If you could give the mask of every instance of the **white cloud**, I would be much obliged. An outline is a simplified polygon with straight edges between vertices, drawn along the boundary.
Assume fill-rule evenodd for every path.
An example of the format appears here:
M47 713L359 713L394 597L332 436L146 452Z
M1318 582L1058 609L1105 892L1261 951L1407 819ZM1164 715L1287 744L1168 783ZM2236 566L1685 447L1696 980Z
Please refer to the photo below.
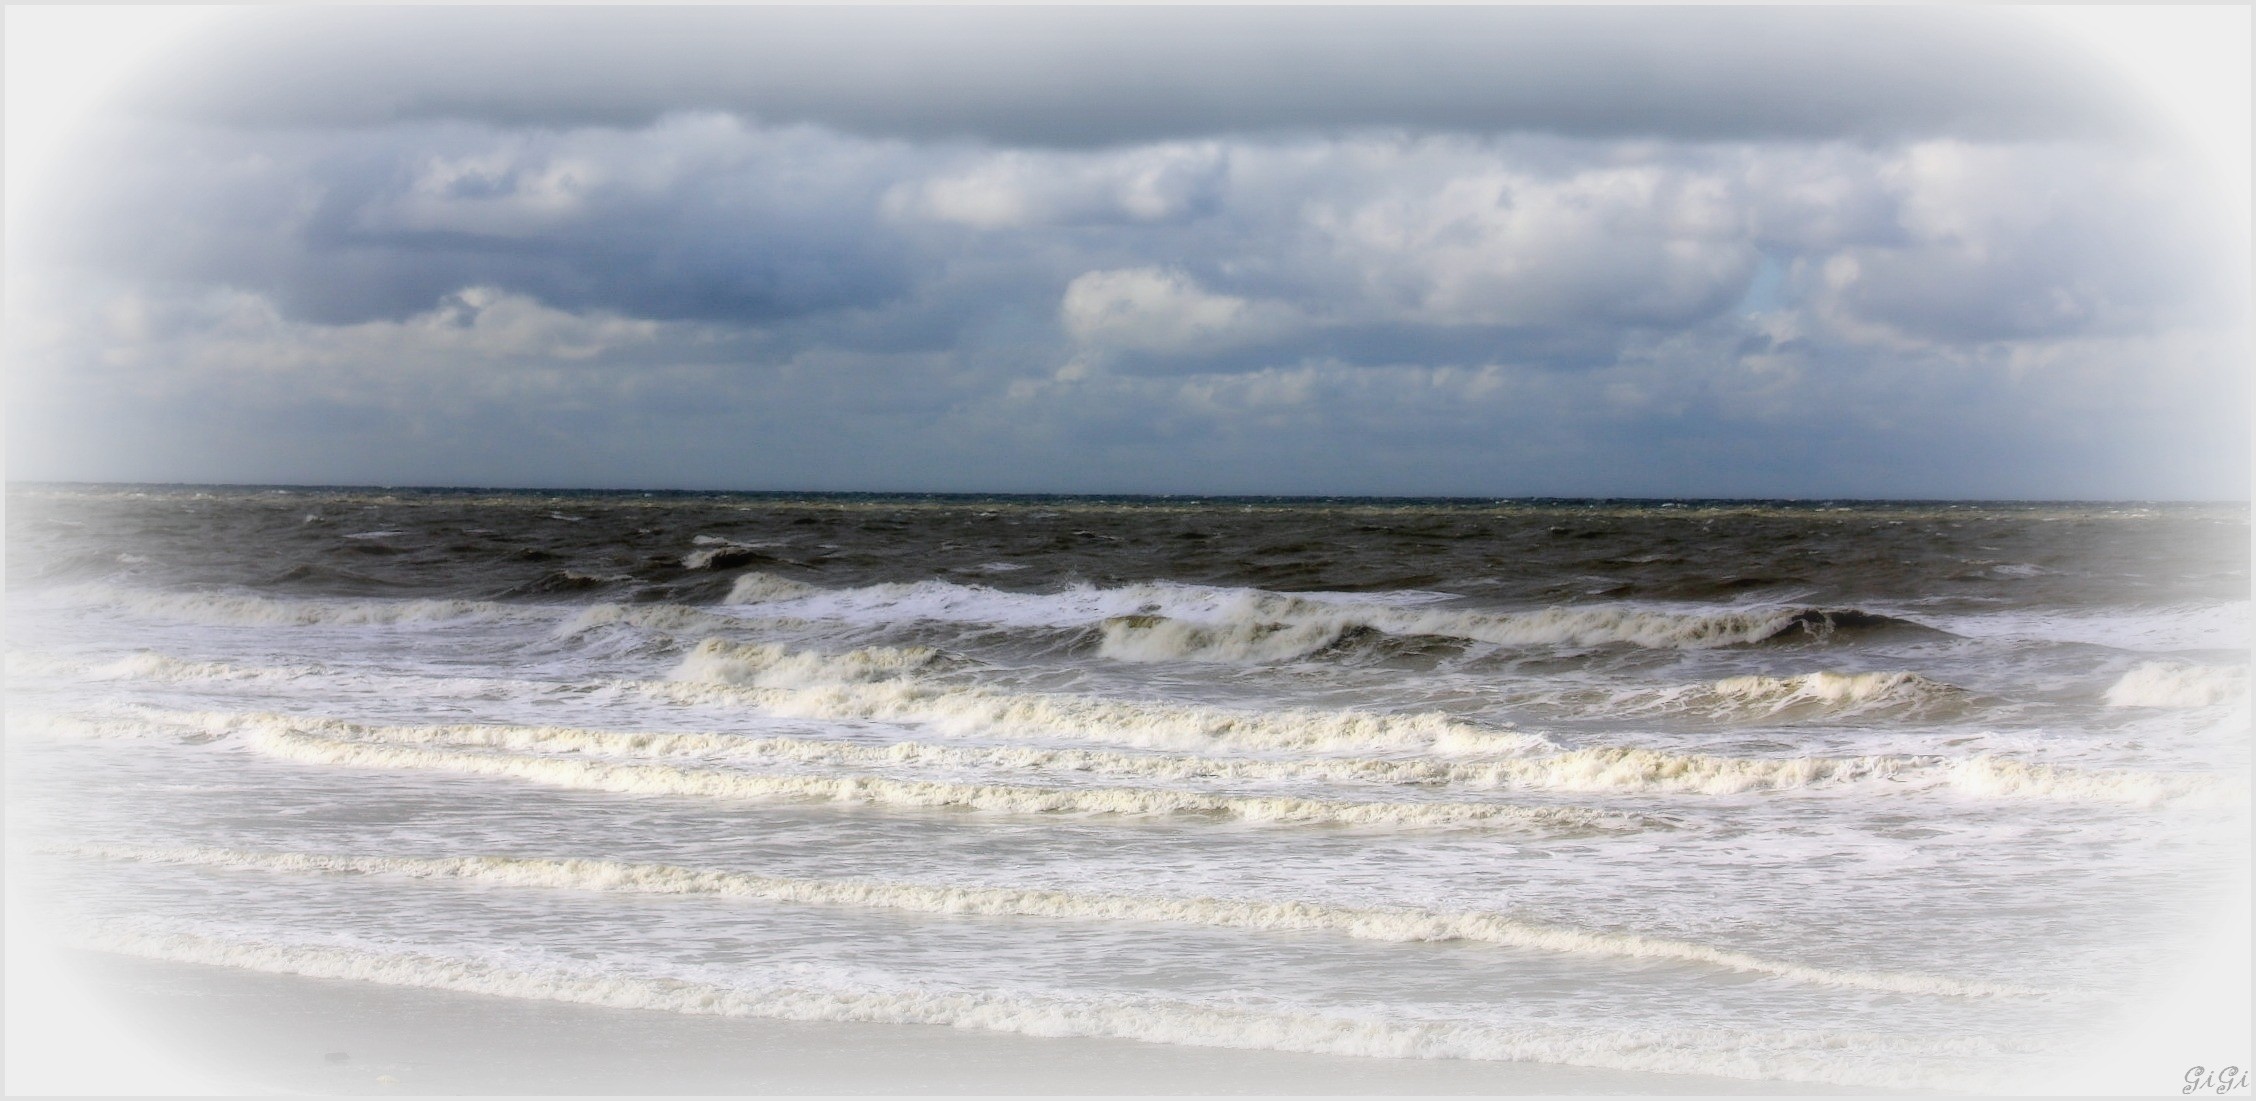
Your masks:
M2222 265L2207 217L2180 202L2180 179L2158 159L2063 146L1982 146L1950 141L1913 144L1874 161L1868 175L1893 203L1895 233L1889 238L1847 242L1804 266L1811 308L1842 332L1870 342L1944 344L2067 337L2088 333L2156 331L2203 315L2212 321L2229 314L2235 281Z
M1218 142L1156 144L1090 154L1008 150L989 153L935 175L897 185L886 195L885 210L895 217L957 223L985 231L1095 222L1158 223L1185 220L1210 210L1218 200L1228 171L1228 158Z
M1083 344L1113 349L1163 353L1204 351L1274 336L1292 323L1291 311L1282 305L1208 292L1184 272L1152 267L1084 272L1068 285L1059 307L1060 320L1068 333Z
M1358 273L1371 303L1404 319L1433 323L1565 327L1595 323L1677 325L1694 322L1727 306L1743 292L1760 256L1747 239L1745 209L1730 179L1658 165L1592 168L1551 179L1493 164L1486 169L1384 188L1378 195L1310 207L1309 225L1331 245L1333 262Z
M104 300L75 324L58 317L30 344L25 336L13 341L18 355L44 365L91 357L99 374L152 393L202 400L215 393L256 393L260 402L285 404L309 395L381 402L471 400L524 389L530 379L539 387L560 387L574 369L668 345L677 351L710 342L710 335L687 323L662 323L603 313L574 314L492 287L469 287L449 296L432 309L403 319L331 325L291 320L262 294L222 289L183 299L158 299L130 291Z

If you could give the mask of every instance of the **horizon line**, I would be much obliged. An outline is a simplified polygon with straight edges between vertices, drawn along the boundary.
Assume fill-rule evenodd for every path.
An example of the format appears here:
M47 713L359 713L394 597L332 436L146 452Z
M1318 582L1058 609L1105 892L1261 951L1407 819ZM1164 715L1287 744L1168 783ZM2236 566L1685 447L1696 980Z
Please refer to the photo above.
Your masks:
M21 487L272 490L591 495L704 495L783 498L1000 499L1066 499L1126 501L1309 502L1377 501L1527 503L1552 502L1803 504L2002 504L2025 505L2251 505L2251 500L2236 498L2128 498L1807 496L1661 496L1639 495L1505 494L1110 492L1037 491L740 489L657 487L561 487L448 484L102 481L94 480L8 480L3 483L8 494Z

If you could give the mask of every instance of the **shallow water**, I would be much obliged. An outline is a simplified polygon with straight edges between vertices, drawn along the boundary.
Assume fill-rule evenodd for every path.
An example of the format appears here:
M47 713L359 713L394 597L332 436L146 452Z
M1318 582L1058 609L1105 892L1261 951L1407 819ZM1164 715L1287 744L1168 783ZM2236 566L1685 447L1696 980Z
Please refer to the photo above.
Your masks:
M1984 1088L2079 1047L2133 1012L2221 870L2244 866L2248 799L2248 515L2243 506L1099 500L16 487L8 505L8 716L16 847L89 946L183 961L674 1012L889 1022L1395 1058L1506 1059L1831 1084Z

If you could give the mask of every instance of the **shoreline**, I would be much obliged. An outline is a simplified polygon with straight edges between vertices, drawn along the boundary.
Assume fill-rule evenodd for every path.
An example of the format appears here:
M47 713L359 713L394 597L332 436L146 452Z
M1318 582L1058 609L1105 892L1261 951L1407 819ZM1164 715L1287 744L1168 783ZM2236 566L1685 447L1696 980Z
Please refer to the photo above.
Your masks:
M1552 1064L1455 1060L1400 1060L1157 1044L1110 1038L1044 1038L925 1025L810 1022L683 1015L270 973L74 949L56 952L59 976L203 1085L228 1092L346 1094L969 1094L1534 1095L1590 1093L1656 1095L1862 1093L1798 1083L1618 1071Z

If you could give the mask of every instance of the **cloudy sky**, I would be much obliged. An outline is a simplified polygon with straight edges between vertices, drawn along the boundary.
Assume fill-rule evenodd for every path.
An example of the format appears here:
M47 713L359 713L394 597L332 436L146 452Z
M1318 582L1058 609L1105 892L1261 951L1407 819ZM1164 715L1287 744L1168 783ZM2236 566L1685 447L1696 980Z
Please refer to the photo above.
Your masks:
M2250 353L2247 194L2138 81L2056 25L2022 9L1703 8L251 9L202 19L145 53L8 188L6 460L10 479L862 490L1648 496L2245 497L2249 491ZM2209 15L2243 59L2248 12ZM26 103L11 11L11 130Z

